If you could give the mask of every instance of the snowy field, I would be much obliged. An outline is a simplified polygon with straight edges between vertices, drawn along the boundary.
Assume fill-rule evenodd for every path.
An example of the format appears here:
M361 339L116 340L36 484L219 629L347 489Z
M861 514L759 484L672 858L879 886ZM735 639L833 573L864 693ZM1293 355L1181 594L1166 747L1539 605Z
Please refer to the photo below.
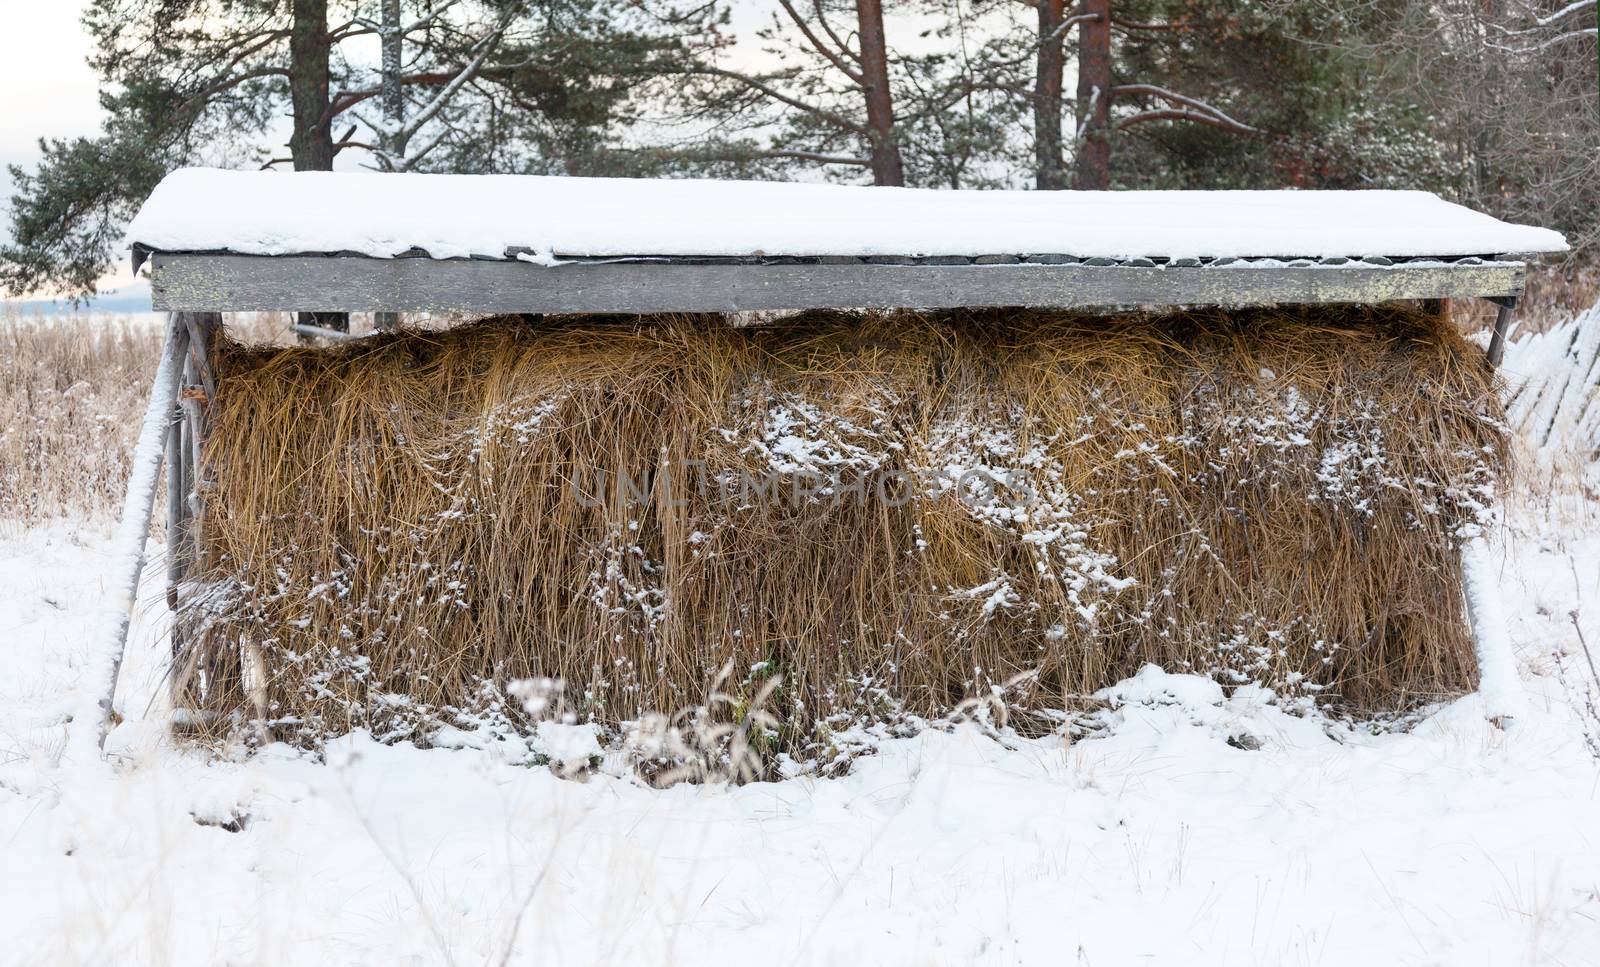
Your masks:
M164 610L160 553L151 561L120 693L111 768L53 768L110 559L110 521L64 521L0 533L0 963L281 964L715 963L850 964L1600 964L1600 765L1589 750L1594 722L1578 629L1600 649L1600 516L1582 484L1590 465L1552 443L1528 459L1493 551L1529 709L1505 732L1486 723L1481 701L1470 695L1393 729L1286 711L1256 688L1224 694L1207 680L1149 670L1109 691L1093 738L995 739L966 726L883 742L841 779L654 790L603 769L579 782L481 750L421 750L347 738L320 763L280 745L246 761L225 761L173 746L143 718L160 684ZM1534 370L1556 366L1565 347L1549 337L1520 356Z

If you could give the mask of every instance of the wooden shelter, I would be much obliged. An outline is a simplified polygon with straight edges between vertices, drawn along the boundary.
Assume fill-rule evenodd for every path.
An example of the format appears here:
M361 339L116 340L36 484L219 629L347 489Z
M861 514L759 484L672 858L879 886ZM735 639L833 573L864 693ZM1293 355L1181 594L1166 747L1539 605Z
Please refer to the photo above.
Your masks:
M1488 359L1497 363L1526 269L1524 257L1566 248L1556 232L1505 223L1419 192L975 192L703 181L644 181L531 177L187 171L173 173L159 186L129 230L135 268L149 265L154 307L172 314L125 509L124 599L106 609L99 658L79 724L83 745L101 740L140 566L154 482L167 452L168 531L173 605L194 537L186 530L208 493L200 449L216 384L209 353L224 313L249 311L635 313L853 308L1219 306L1485 298L1500 306ZM1472 606L1483 682L1514 676L1508 657L1480 647L1501 637L1480 625L1495 618Z

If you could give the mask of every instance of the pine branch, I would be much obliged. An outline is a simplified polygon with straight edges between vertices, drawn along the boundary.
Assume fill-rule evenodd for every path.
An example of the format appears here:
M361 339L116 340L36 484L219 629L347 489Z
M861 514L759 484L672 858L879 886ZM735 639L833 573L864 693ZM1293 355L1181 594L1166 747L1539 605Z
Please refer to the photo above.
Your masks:
M794 149L772 149L756 152L751 156L759 158L790 158L813 161L821 163L867 167L871 165L871 159L862 157L831 155L818 152Z
M866 126L813 104L808 103L785 93L756 78L734 71L717 67L696 65L679 68L672 72L689 75L717 76L736 81L781 103L823 119L842 129L864 135L868 132Z
M793 6L790 0L779 0L780 4L813 48L858 87L865 87L865 80L860 71L851 67L835 50L816 35L806 21Z
M840 51L859 64L861 58L859 52L850 47L847 42L834 31L825 14L821 0L813 0L813 4L818 20L824 31L837 46Z
M252 70L213 82L185 99L180 106L179 111L187 110L195 101L208 102L216 96L250 80L274 76L287 78L291 75L286 68L276 67L267 67Z
M349 21L330 36L330 42L336 43L352 37L382 33L383 29L380 23L366 17L358 17ZM429 13L410 24L400 27L400 34L407 36L430 25L441 18L444 13L458 4L460 0L447 0L433 7ZM363 28L358 30L348 30L354 25Z

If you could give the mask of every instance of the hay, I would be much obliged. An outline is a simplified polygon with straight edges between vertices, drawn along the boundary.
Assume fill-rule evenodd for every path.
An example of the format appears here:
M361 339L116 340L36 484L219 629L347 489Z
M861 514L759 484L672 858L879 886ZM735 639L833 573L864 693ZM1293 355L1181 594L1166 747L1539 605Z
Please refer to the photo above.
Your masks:
M424 738L438 721L502 710L508 681L543 677L562 681L562 712L611 724L695 703L725 666L733 707L779 676L769 702L783 748L812 755L844 728L885 717L937 714L1005 685L1008 708L1054 710L1151 662L1364 708L1400 708L1470 688L1474 675L1455 547L1489 505L1503 450L1492 374L1442 318L1384 306L1094 317L1019 312L816 314L776 325L734 329L713 318L491 320L443 332L403 332L333 349L220 347L221 381L207 453L217 480L176 672L185 702L235 724L266 714L278 737L310 742L357 727L387 739Z

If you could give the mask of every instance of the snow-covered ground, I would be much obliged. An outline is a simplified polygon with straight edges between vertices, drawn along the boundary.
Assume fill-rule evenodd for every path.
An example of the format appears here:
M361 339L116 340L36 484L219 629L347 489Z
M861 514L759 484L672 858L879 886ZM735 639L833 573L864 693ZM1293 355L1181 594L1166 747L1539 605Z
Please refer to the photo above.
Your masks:
M0 963L303 964L668 963L1600 964L1600 766L1585 747L1585 719L1572 700L1588 671L1570 613L1600 648L1600 514L1570 481L1529 472L1493 549L1528 709L1506 732L1491 727L1476 696L1438 707L1408 730L1387 731L1287 713L1250 688L1226 697L1210 681L1149 670L1109 691L1117 706L1094 738L994 739L967 727L887 741L843 778L656 790L604 773L574 781L479 750L424 750L346 739L321 763L280 746L244 761L221 761L171 745L141 718L159 687L164 611L159 553L148 569L110 743L112 766L52 767L107 577L112 524L57 523L0 539Z
M4 962L295 963L443 963L556 962L1011 963L1600 963L1600 772L1552 666L1551 651L1575 640L1568 613L1578 607L1591 641L1600 639L1600 525L1575 504L1521 509L1501 572L1531 711L1505 733L1490 727L1472 696L1439 709L1409 732L1376 734L1312 717L1295 717L1245 691L1225 700L1210 682L1151 670L1117 689L1124 703L1104 735L1069 745L1058 738L999 742L970 730L889 741L842 779L656 791L602 774L577 782L471 750L428 751L347 740L322 765L280 747L246 762L218 762L166 746L137 721L159 678L160 598L147 592L118 708L131 721L112 735L117 769L56 772L47 764L62 740L61 720L88 642L109 553L105 528L56 525L0 542L0 945Z

